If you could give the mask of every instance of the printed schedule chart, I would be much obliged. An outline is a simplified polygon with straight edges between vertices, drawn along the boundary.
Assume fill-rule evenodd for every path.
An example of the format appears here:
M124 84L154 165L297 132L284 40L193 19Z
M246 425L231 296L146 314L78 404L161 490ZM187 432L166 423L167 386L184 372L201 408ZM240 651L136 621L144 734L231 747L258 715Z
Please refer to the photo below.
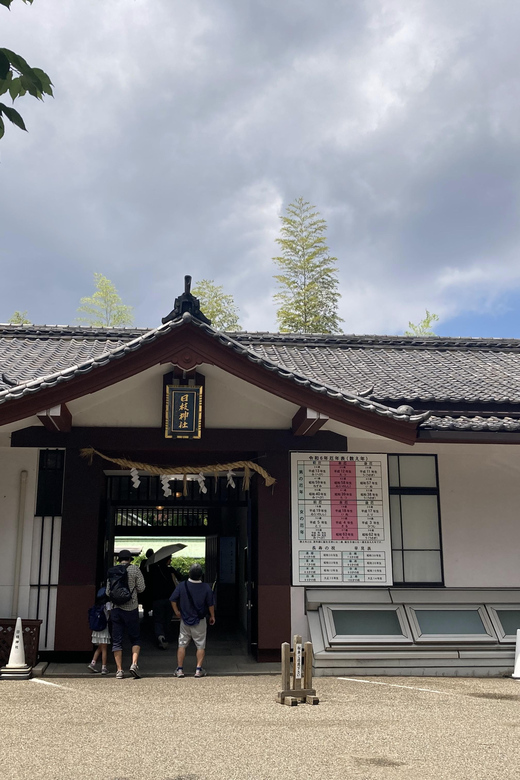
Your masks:
M291 453L291 462L293 577L293 585L392 585L387 456L382 454L328 453Z

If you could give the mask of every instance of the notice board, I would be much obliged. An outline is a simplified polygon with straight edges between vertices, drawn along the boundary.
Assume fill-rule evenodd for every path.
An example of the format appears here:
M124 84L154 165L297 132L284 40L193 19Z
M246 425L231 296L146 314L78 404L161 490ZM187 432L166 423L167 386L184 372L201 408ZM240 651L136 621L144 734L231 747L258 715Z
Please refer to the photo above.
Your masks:
M292 552L293 585L346 586L375 586L392 585L392 569L387 458L384 454L326 453L292 452L291 457Z

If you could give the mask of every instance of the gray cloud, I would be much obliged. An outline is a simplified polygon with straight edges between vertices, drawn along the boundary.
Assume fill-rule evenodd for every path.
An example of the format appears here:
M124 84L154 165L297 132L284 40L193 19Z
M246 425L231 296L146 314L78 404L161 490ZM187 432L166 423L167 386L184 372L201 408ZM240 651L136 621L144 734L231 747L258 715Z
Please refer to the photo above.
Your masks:
M182 290L184 273L214 279L234 295L248 329L275 329L273 257L282 206L301 195L316 205L328 221L330 250L339 260L344 330L358 332L400 332L428 308L447 318L496 306L504 294L520 288L518 219L519 78L516 52L520 21L514 0L498 0L492 6L460 0L358 0L351 2L208 0L56 0L51 4L38 1L3 13L3 42L52 74L57 99L40 104L28 98L18 104L31 133L9 128L1 142L0 319L5 320L15 308L27 309L35 322L73 322L80 296L91 293L93 271L100 271L113 280L125 301L135 306L137 324L154 325L171 307L172 299Z

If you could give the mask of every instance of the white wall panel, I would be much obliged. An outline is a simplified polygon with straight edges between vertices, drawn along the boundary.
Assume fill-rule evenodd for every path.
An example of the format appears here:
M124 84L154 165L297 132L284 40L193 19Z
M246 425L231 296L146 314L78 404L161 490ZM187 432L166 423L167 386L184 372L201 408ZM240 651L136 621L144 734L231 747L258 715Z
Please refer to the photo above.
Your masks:
M205 423L207 428L231 428L288 429L298 406L277 397L214 366L203 365L198 369L206 378L204 394L205 412ZM169 370L166 364L149 369L136 376L72 402L68 404L75 426L112 427L162 427L162 409L163 375Z
M23 524L23 537L24 543L22 555L21 586L28 586L28 572L25 566L25 557L27 553L27 543L30 539L35 505L35 496L38 450L31 448L18 449L6 447L0 449L0 548L2 555L2 563L0 567L0 617L11 617L18 530L18 521L20 494L20 476L22 471L27 471L27 478ZM23 594L20 590L19 612L21 617L26 617L27 600L23 601Z

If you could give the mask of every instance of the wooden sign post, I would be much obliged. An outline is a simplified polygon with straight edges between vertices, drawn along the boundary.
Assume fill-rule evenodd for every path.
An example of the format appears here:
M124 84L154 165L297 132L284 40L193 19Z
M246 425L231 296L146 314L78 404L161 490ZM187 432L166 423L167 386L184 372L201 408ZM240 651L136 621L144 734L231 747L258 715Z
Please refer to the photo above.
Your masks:
M316 691L312 686L312 666L313 650L311 642L302 643L302 637L296 634L293 639L293 650L292 652L289 643L285 642L281 646L282 680L282 689L277 696L277 701L282 704L293 706L297 705L300 699L310 704L319 704L319 699L316 695ZM291 659L293 663L291 675Z

